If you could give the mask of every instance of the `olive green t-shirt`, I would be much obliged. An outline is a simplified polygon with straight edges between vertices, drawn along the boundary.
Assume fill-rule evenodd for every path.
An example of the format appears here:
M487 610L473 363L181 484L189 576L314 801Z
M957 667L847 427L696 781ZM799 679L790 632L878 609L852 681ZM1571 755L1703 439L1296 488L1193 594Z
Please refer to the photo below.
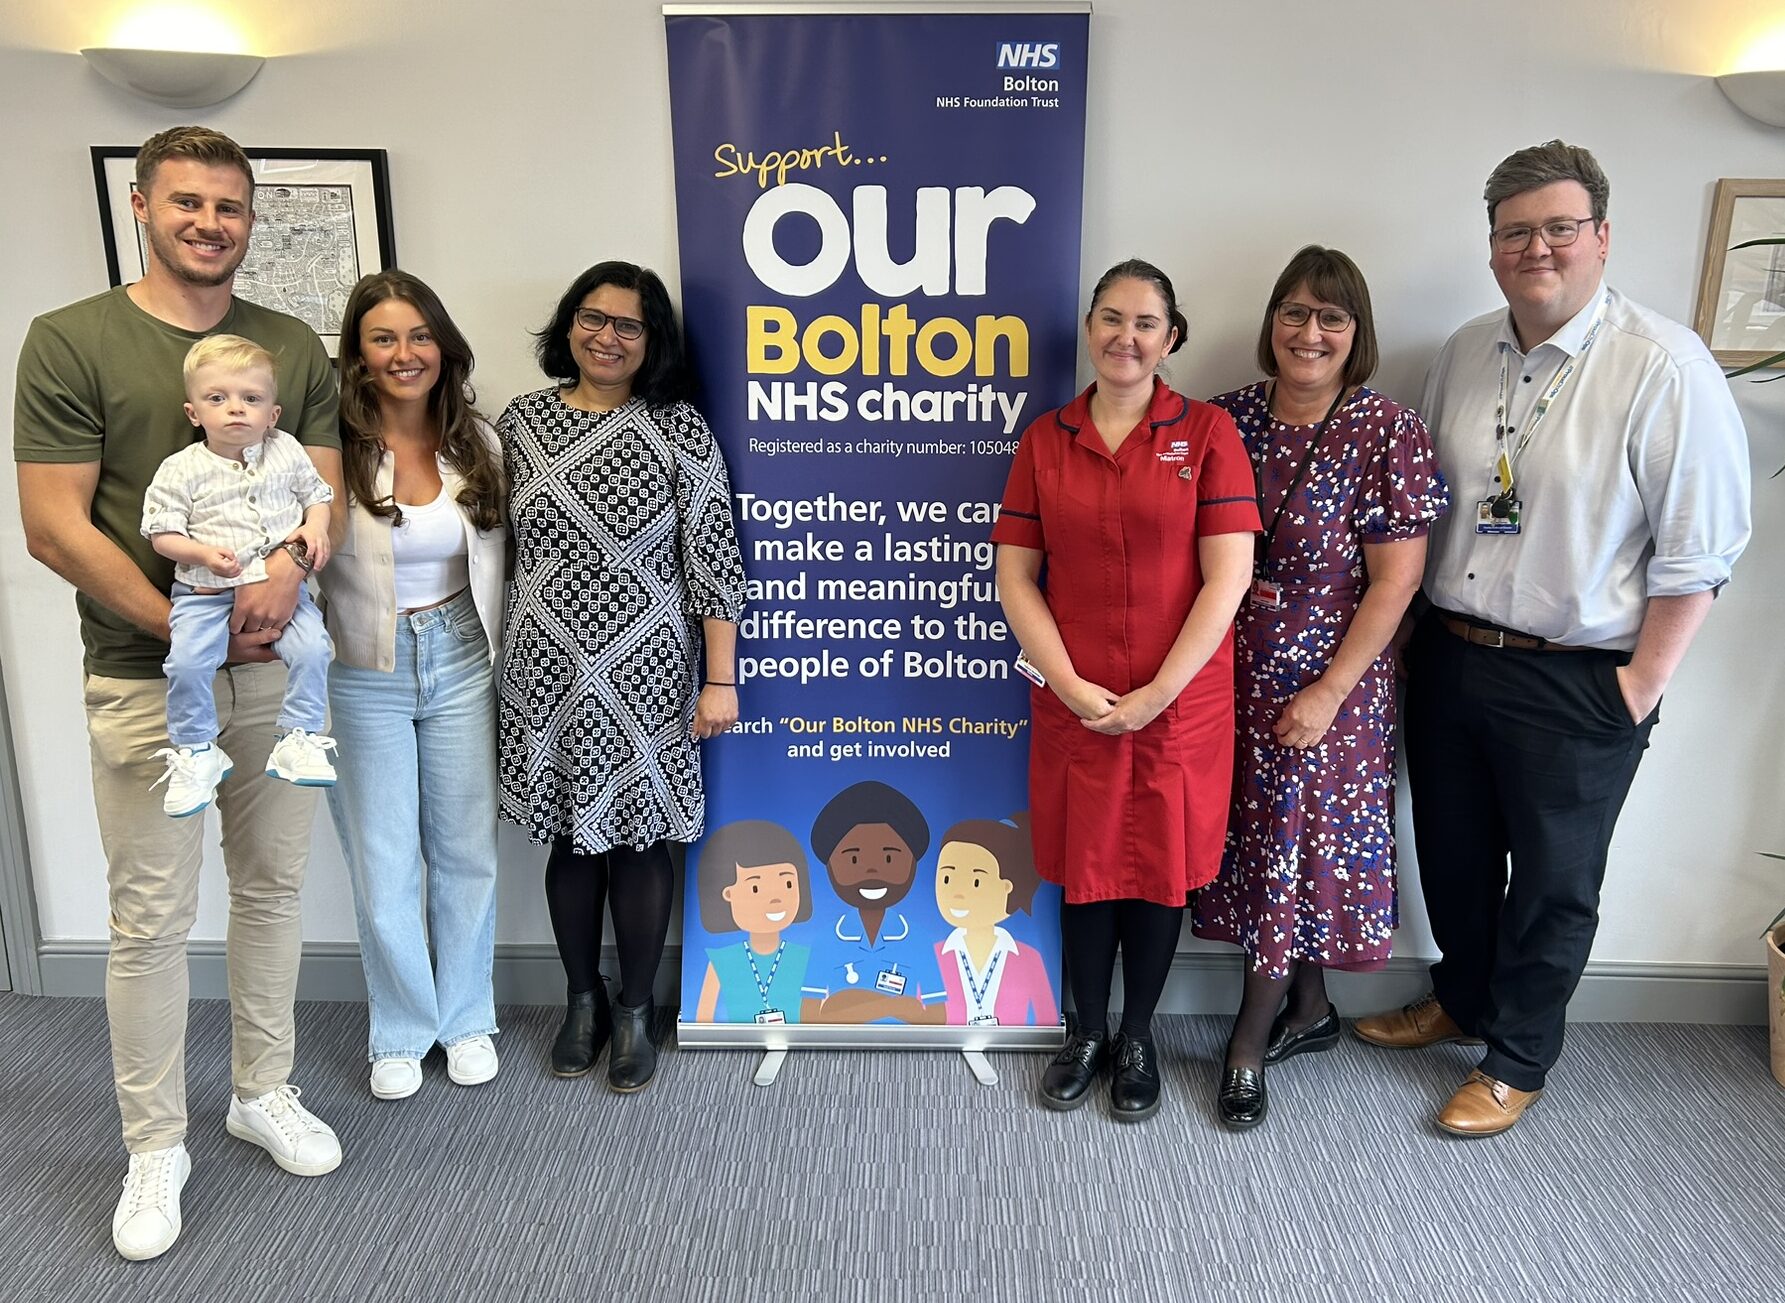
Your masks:
M281 428L308 445L339 448L338 396L333 365L315 333L299 319L232 297L230 311L211 331L191 333L145 313L120 287L36 318L27 333L17 367L14 444L16 462L101 464L91 512L94 525L125 552L160 591L170 591L174 563L156 554L140 533L144 495L161 461L199 437L184 413L183 361L191 345L206 334L229 333L252 339L275 355ZM124 678L159 678L168 646L85 595L76 593L87 673Z

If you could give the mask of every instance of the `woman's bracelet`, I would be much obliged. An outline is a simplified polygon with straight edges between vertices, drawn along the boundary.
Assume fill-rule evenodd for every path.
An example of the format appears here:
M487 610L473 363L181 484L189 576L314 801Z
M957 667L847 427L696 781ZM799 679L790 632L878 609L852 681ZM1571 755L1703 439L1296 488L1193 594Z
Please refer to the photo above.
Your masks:
M725 681L703 680L703 686L736 687L737 685L735 681Z
M308 558L307 549L301 541L293 539L280 544L277 550L283 550L288 554L304 575L309 575L315 570L315 564Z

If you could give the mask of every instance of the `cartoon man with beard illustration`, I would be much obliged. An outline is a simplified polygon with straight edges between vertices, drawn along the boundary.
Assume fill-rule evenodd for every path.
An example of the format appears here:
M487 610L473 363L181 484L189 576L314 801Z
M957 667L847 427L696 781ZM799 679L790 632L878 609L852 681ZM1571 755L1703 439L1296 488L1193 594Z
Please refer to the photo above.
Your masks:
M804 995L821 1003L816 1021L852 1023L887 1021L940 1024L945 1020L944 995L929 944L913 935L909 918L898 908L916 880L917 866L930 845L930 831L925 818L909 798L884 783L866 780L843 790L822 808L812 828L811 847L827 867L832 888L845 907L814 954Z

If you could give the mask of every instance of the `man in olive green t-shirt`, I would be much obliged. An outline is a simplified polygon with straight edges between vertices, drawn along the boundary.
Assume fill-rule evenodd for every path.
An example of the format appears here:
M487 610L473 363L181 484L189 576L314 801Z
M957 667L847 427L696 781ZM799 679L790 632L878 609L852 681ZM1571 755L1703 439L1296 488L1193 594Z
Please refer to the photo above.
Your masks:
M253 225L251 165L233 140L202 127L178 127L153 137L139 151L132 205L150 255L143 279L37 318L28 332L18 363L15 438L21 509L29 553L75 585L85 654L85 693L96 809L107 858L111 937L106 986L115 1083L131 1165L113 1222L114 1244L127 1259L151 1258L170 1248L181 1228L179 1196L187 1175L184 1045L188 994L186 940L196 913L203 819L168 819L153 785L163 769L171 563L155 554L139 533L144 494L162 459L193 441L183 408L182 360L195 340L219 332L246 336L274 353L283 422L343 501L335 379L321 342L305 323L232 297L233 283ZM293 1006L301 944L298 901L314 814L314 791L266 777L258 760L225 778L217 794L229 886L228 967L233 1043L229 1133L267 1149L281 1169L317 1176L338 1166L342 1153L334 1133L299 1104L289 1080L294 1048ZM262 757L272 744L285 673L270 649L294 610L304 576L294 557L277 550L267 558L268 581L237 589L229 660L214 683L224 748L239 756Z

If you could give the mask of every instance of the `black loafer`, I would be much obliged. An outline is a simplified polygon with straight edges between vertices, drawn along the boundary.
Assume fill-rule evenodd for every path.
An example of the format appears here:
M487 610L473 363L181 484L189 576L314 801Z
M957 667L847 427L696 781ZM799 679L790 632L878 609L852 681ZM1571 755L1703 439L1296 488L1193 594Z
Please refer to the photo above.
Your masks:
M598 982L596 989L586 992L569 991L566 1013L551 1050L550 1071L557 1077L576 1077L586 1074L592 1067L611 1032L611 1013L605 986Z
M1263 1072L1247 1068L1231 1068L1225 1070L1217 1101L1219 1119L1229 1128L1243 1130L1258 1126L1265 1118L1268 1111L1268 1096Z
M1263 1055L1265 1065L1273 1065L1301 1053L1324 1051L1332 1048L1340 1040L1342 1028L1335 1009L1329 1004L1327 1014L1308 1026L1295 1032L1288 1031L1286 1016L1279 1016L1273 1024L1269 1036L1269 1041Z
M1160 1107L1161 1083L1154 1046L1151 1040L1117 1035L1112 1048L1114 1067L1110 1092L1111 1115L1118 1121L1133 1122L1144 1120L1154 1115Z
M1043 1105L1056 1111L1071 1111L1083 1105L1089 1097L1090 1089L1109 1057L1111 1039L1106 1031L1093 1032L1074 1032L1045 1071L1040 1089L1040 1098Z

